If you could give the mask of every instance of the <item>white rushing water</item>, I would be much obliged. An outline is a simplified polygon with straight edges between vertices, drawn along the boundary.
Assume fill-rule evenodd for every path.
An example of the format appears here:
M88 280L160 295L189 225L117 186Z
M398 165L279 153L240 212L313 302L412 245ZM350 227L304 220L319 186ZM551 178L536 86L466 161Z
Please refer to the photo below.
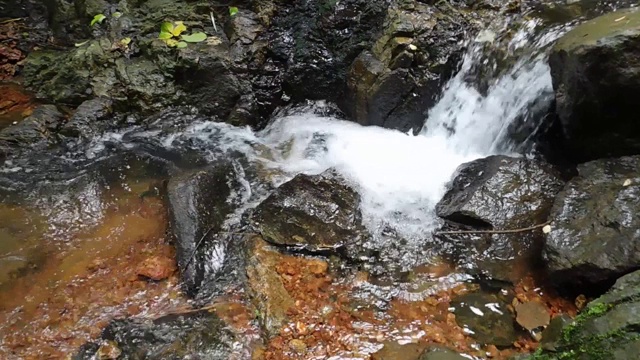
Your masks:
M239 151L277 171L283 175L275 178L276 185L300 173L317 174L334 167L356 186L363 198L362 209L366 224L373 234L382 234L383 230L391 229L405 239L423 239L438 223L434 213L434 207L444 193L446 185L459 165L471 160L509 150L506 141L506 129L517 117L522 116L533 102L552 93L549 69L543 52L529 51L524 53L511 69L492 83L484 96L466 81L472 73L472 65L484 60L483 42L490 37L485 32L471 45L458 74L449 82L436 106L430 111L424 128L417 136L378 127L364 127L355 123L330 117L315 115L312 110L275 119L265 130L255 133L250 130L212 122L195 124L181 134L169 136L164 143L169 146L186 139L213 143L224 152ZM531 21L512 37L508 51L515 52L526 48L539 49L553 41L562 31L554 31L532 38L538 23Z

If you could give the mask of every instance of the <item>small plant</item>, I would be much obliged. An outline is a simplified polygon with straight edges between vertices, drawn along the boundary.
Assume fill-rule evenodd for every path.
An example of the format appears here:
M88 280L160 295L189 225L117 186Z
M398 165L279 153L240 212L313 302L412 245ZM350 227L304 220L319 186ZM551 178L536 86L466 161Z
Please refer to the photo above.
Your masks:
M239 11L237 7L229 7L229 12L230 16L235 16L238 12Z
M187 46L187 43L195 43L204 41L207 39L207 35L202 32L198 32L187 35L183 35L187 28L182 21L177 21L175 22L166 22L162 23L159 39L163 40L169 47L183 48Z
M97 22L99 24L103 22L106 18L107 17L103 14L99 14L95 15L89 25L93 27Z

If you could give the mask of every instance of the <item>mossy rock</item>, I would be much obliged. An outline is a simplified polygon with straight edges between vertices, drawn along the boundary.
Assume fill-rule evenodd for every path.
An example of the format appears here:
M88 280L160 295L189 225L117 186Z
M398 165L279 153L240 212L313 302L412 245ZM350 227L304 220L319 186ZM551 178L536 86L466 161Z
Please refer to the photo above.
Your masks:
M640 270L619 279L609 292L590 303L572 323L564 327L560 341L555 351L546 351L541 349L531 356L531 360L633 360L637 359L640 349Z

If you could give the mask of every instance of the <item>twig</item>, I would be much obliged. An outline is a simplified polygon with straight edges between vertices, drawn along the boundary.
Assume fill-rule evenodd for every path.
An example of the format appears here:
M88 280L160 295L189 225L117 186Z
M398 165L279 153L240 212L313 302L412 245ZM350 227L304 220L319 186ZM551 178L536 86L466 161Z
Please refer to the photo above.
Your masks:
M215 18L214 17L213 12L210 12L210 16L214 29L214 30L217 34L217 27L215 22Z
M468 234L501 234L518 233L538 229L550 224L550 221L529 227L523 228L503 230L473 230L451 231L445 231L437 232L433 235L445 235Z
M6 24L10 23L24 20L24 18L14 18L12 19L8 19L1 22L0 23L1 24Z
M214 309L216 309L214 308L220 304L212 304L214 305L210 305L199 308L169 311L168 312L161 315L154 315L149 317L153 319L155 319L154 320L165 316L174 315L181 315L190 314L202 311L208 311Z

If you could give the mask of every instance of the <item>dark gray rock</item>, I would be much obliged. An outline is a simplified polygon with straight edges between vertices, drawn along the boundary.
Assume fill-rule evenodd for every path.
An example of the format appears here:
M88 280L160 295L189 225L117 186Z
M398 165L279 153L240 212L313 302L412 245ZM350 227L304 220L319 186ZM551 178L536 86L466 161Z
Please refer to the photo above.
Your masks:
M576 317L575 321L564 326L561 339L553 351L546 350L539 355L546 359L559 359L568 358L582 360L600 359L625 360L636 359L640 348L640 276L640 272L634 272L619 279L607 293L593 301Z
M229 359L232 353L235 336L215 314L207 311L203 311L195 313L182 315L169 315L153 320L114 320L104 329L100 341L110 341L122 352L118 358L123 360L162 359L201 359L224 360ZM73 359L82 360L94 359L95 354L99 351L100 343L88 343L82 347Z
M458 3L454 6L437 2L398 1L392 2L387 12L381 31L373 45L363 50L351 65L347 79L347 95L342 103L344 110L356 121L365 125L375 125L407 131L411 129L417 130L421 128L425 120L428 111L435 103L442 87L455 71L465 49L464 40L472 33L478 30L478 18L486 17L495 10L487 7L472 10L463 3Z
M61 126L60 133L67 136L80 137L87 139L91 139L96 135L113 125L104 122L112 113L112 100L100 98L83 102L75 111L68 121Z
M258 206L254 212L253 219L265 240L274 244L312 251L331 251L347 246L358 244L363 238L365 234L361 221L360 204L360 198L357 192L349 186L343 178L333 171L329 170L319 175L312 176L301 174L281 186Z
M64 116L54 105L43 105L36 108L31 115L18 123L7 127L0 131L0 157L6 156L12 153L17 149L36 146L42 149L56 141L54 135L58 127L60 126Z
M530 227L546 222L555 196L560 190L564 183L559 174L551 165L540 161L502 156L492 156L461 165L442 200L436 206L436 214L448 221L443 230L478 229L510 230ZM513 267L516 263L530 269L539 257L542 243L542 234L540 228L513 234L443 234L437 236L444 242L457 248L457 261L473 272L498 280L517 281L518 272Z
M455 315L457 324L461 327L470 330L468 335L485 345L493 344L498 347L511 347L518 337L515 329L513 316L509 311L507 307L508 304L502 299L495 295L483 293L471 293L456 298L451 302L451 306Z
M226 218L235 209L234 204L231 200L232 193L238 184L233 164L229 162L220 162L208 168L189 172L172 178L168 183L167 190L171 228L174 236L178 266L185 291L192 296L198 294L202 287L203 283L218 275L220 270L223 266L227 249L227 237L217 234L221 229Z
M598 17L575 28L564 36L556 43L550 56L550 63L554 88L556 92L556 110L559 116L571 155L576 161L585 161L606 157L640 154L640 126L636 119L637 113L635 95L640 89L640 11L632 9L619 11Z
M559 284L590 285L607 283L628 272L640 268L640 235L638 231L640 220L637 215L640 211L640 204L637 200L640 196L640 157L625 157L617 159L608 159L598 160L583 164L578 167L579 175L569 181L556 199L550 215L551 225L551 232L546 236L545 255L552 280Z

